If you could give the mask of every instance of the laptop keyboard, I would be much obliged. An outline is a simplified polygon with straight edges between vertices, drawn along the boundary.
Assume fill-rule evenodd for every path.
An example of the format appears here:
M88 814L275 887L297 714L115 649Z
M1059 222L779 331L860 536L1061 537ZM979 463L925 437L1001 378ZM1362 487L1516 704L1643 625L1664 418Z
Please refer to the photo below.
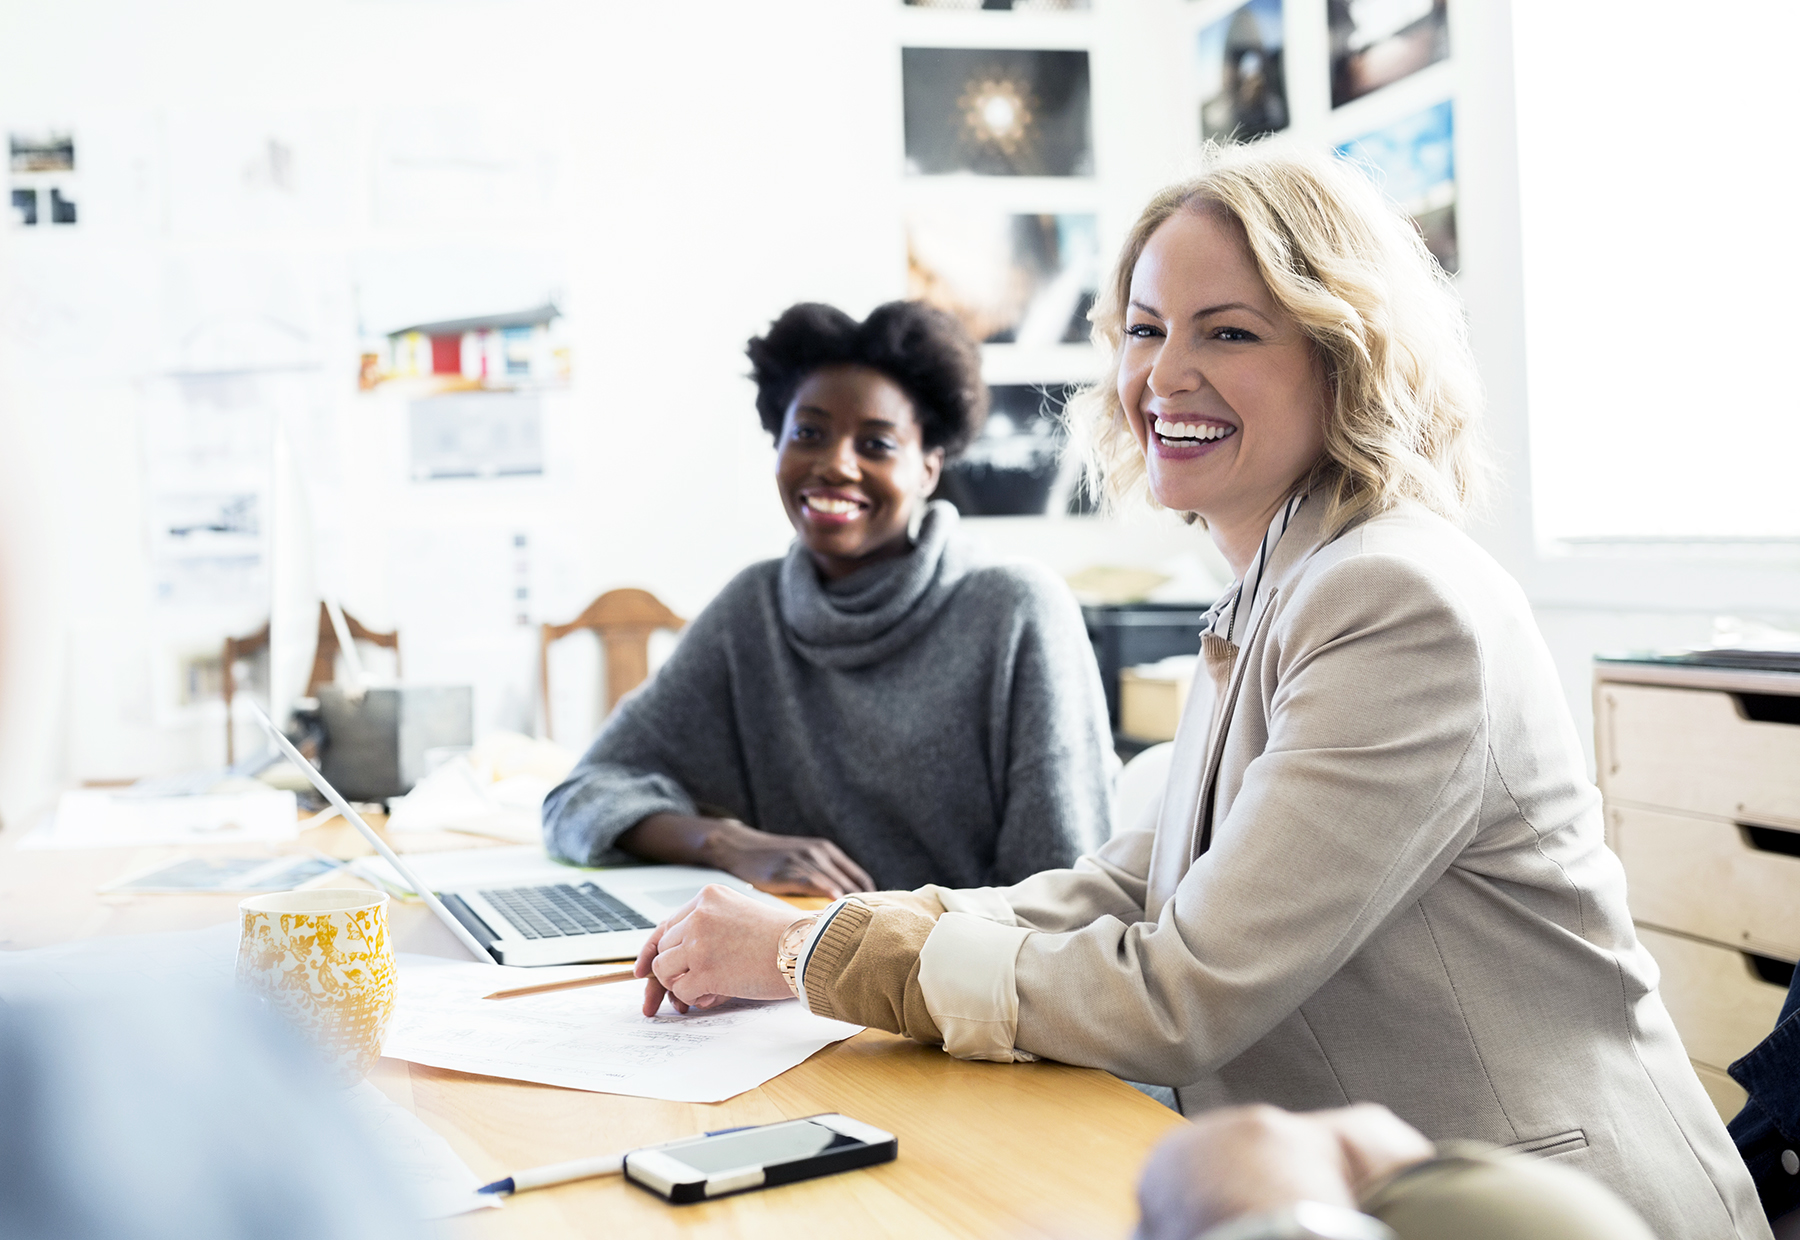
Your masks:
M528 939L542 939L629 930L651 929L654 924L624 903L591 883L561 884L479 891L480 895L506 918L517 931Z

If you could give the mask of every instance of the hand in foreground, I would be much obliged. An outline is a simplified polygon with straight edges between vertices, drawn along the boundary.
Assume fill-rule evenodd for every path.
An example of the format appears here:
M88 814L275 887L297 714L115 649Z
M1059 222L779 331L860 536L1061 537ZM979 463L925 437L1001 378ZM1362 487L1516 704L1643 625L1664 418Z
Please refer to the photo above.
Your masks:
M1310 1201L1353 1208L1362 1189L1397 1169L1433 1156L1433 1146L1425 1137L1380 1105L1364 1104L1341 1109L1298 1114L1263 1105L1227 1108L1211 1112L1161 1142L1148 1159L1139 1187L1140 1220L1137 1240L1187 1240L1226 1220Z
M654 930L635 963L635 976L647 979L643 1008L645 1016L655 1016L666 994L677 1011L684 1014L692 1007L710 1008L731 998L784 999L792 995L775 962L783 931L805 913L790 907L768 904L717 884L710 885Z
M816 837L777 835L755 829L735 820L719 819L703 846L707 863L775 894L820 895L835 899L851 893L874 890L872 878L831 841Z

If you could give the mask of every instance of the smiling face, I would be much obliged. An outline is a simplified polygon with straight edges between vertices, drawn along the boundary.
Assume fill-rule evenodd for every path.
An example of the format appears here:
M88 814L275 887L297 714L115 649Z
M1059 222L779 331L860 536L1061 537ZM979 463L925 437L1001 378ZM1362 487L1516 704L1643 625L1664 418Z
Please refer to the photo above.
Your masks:
M825 580L835 580L868 563L906 553L909 548L909 525L914 510L934 489L942 468L943 450L926 448L912 401L898 384L879 372L863 366L841 365L816 370L801 383L787 409L778 446L776 482L789 518Z
M1149 485L1157 500L1168 508L1201 514L1233 569L1242 573L1279 505L1322 455L1327 401L1324 368L1310 340L1276 302L1256 269L1239 224L1217 212L1182 210L1156 228L1134 268L1120 356L1118 394L1131 429L1145 455Z

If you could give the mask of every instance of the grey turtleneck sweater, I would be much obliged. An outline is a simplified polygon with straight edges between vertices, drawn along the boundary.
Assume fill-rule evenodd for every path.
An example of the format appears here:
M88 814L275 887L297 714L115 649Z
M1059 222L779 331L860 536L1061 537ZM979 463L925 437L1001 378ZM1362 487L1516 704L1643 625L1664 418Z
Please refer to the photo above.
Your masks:
M954 508L933 503L912 552L824 585L802 545L740 573L689 627L670 661L642 689L622 701L574 772L544 802L545 839L552 854L577 863L603 864L621 833L655 813L728 815L767 832L830 838L886 889L1010 885L1042 869L1067 866L1108 837L1113 753L1098 672L1077 606L1064 584L1040 567L979 562L959 532Z

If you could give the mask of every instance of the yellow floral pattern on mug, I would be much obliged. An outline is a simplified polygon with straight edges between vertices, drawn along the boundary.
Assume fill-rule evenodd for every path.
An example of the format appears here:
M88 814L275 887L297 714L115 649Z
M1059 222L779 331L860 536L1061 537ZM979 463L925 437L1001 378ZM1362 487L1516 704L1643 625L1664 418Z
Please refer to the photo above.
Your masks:
M388 936L386 895L364 891L328 889L249 898L241 903L242 929L236 965L237 982L259 995L315 1044L336 1076L347 1086L362 1079L380 1056L382 1041L395 1009L397 992L395 964Z

